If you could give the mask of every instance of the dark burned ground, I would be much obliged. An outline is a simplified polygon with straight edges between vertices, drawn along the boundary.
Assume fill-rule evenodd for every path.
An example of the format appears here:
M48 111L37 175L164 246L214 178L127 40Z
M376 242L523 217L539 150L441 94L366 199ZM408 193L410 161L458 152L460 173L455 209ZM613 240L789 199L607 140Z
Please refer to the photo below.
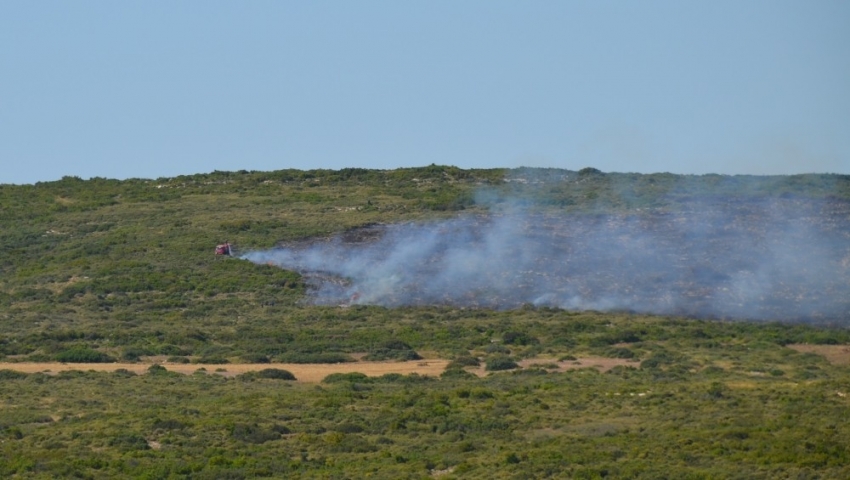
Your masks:
M428 224L371 225L329 238L313 238L246 256L254 262L269 262L301 272L311 285L311 301L320 304L369 303L389 306L442 304L462 307L515 308L528 303L574 309L621 310L711 318L738 318L846 324L850 318L850 202L787 198L764 201L692 201L673 211L643 211L627 214L582 214L570 215L510 213L470 216Z

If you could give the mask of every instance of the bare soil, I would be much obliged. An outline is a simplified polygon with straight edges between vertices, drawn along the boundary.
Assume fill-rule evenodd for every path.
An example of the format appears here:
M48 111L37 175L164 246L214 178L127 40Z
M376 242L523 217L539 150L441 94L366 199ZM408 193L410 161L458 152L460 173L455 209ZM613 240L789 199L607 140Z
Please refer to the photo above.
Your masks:
M159 363L168 370L184 374L191 374L202 368L211 374L218 374L226 376L234 376L242 373L272 368L283 369L292 373L299 382L317 383L332 373L346 373L357 372L372 376L379 376L389 373L409 374L416 373L421 375L438 376L445 370L448 360L419 360L402 362L359 362L332 364L285 364L281 363L261 364L183 364ZM88 371L103 371L110 372L123 369L139 374L147 373L148 368L154 363L94 363L84 364L45 362L43 363L0 363L0 369L9 369L29 373L43 372L54 374L63 371L77 370Z
M598 357L583 357L575 360L561 361L554 359L536 358L524 360L517 362L521 368L539 367L551 372L565 371L584 368L594 368L601 372L605 372L617 366L631 366L635 367L640 364L636 361L632 360ZM480 377L492 373L485 370L485 366L466 370L475 374Z
M185 374L191 374L202 368L209 374L217 374L230 377L247 372L272 368L283 369L292 373L298 381L308 383L319 383L329 374L358 372L370 376L379 376L390 373L438 376L444 371L450 361L441 359L422 360L395 362L373 362L363 361L333 364L287 364L281 363L259 364L185 364L162 362L114 363L62 363L58 362L18 363L0 363L0 370L7 369L29 373L41 372L51 374L66 371L87 371L110 372L123 369L139 374L146 374L151 365L158 364L170 371ZM550 371L563 371L581 368L593 368L605 372L617 366L636 366L636 362L628 360L598 357L586 357L568 361L562 361L542 359L529 359L518 362L523 369L538 366ZM490 374L483 367L467 370L479 376Z
M564 371L585 368L594 368L602 372L606 372L617 366L630 366L635 367L639 366L639 361L635 360L599 357L583 357L575 360L559 361L536 358L523 360L517 363L523 368L538 366L544 368L549 371ZM553 368L555 364L559 368Z
M846 345L822 345L800 344L791 344L786 346L795 350L801 353L813 353L825 357L828 361L834 365L839 365L843 366L850 365L850 346Z

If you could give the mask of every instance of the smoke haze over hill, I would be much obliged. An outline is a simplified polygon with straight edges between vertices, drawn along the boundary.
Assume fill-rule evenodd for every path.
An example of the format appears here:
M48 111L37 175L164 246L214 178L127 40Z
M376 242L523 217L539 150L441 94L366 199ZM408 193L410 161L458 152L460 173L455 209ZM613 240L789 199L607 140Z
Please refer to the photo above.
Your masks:
M660 314L678 314L699 317L848 323L850 319L850 204L844 201L785 199L693 202L673 211L656 210L625 214L574 214L532 213L515 207L485 215L467 215L444 221L367 226L329 238L309 239L265 251L250 252L243 257L257 263L269 263L302 273L312 287L309 298L316 304L447 305L462 307L514 308L527 304L582 310L624 310Z

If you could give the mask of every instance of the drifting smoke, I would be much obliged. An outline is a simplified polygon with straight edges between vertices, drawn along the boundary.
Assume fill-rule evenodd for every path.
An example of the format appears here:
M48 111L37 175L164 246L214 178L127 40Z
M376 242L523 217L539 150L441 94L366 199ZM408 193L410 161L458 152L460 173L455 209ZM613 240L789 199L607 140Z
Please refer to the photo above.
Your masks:
M505 309L530 304L577 310L619 310L713 318L736 318L847 323L850 318L850 203L792 199L774 199L762 202L693 203L673 212L640 212L635 214L577 215L534 214L517 209L484 215L470 215L439 222L378 225L352 230L328 239L312 239L269 250L249 253L242 257L257 263L269 263L302 273L310 285L313 304L444 305Z

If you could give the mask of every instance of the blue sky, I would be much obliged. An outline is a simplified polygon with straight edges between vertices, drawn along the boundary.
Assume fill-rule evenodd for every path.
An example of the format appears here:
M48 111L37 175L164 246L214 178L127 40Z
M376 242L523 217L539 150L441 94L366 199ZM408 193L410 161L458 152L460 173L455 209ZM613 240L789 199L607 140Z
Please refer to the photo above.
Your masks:
M438 163L470 168L533 166L579 169L590 165L603 171L743 174L850 173L850 1L526 1L449 1L31 2L0 1L0 183L30 183L63 177L153 178L221 170L261 170L359 167L385 169Z

